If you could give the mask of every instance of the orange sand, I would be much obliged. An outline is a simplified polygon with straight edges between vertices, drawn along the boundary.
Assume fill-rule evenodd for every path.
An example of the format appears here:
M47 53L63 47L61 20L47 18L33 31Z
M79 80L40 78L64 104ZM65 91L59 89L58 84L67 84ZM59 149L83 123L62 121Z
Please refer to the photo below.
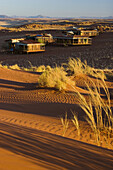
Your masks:
M113 165L113 150L109 150L101 147L97 147L90 128L87 123L82 120L84 113L77 104L75 96L71 93L60 93L56 91L47 89L39 89L36 87L38 78L37 74L28 73L20 71L9 70L0 68L0 148L0 169L5 170L16 170L48 169L112 169ZM71 116L71 110L75 111L79 114L81 131L81 135L82 136L78 137L77 132L75 128L70 121L69 128L63 138L63 129L60 118L67 112ZM78 81L78 88L83 94L88 92L82 89L81 89ZM113 87L111 82L110 87L111 89ZM102 147L106 147L105 145Z

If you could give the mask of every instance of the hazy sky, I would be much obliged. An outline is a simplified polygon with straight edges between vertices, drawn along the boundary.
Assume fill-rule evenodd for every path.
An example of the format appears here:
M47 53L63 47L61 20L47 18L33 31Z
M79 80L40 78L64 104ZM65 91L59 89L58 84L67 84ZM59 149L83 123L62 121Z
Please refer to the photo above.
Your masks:
M43 15L47 16L56 17L71 17L90 16L96 16L100 17L109 16L113 16L113 0L0 0L0 15L6 15L13 16L11 15L28 16Z

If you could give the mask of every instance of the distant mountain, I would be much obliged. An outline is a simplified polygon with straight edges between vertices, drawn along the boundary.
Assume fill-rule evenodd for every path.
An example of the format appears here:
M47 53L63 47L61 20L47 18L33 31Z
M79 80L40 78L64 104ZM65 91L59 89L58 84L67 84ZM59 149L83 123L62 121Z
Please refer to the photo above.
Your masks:
M25 18L52 18L48 16L38 15L36 16L29 16Z
M0 18L26 18L26 19L30 18L34 19L39 18L54 18L58 19L56 18L61 19L74 19L74 18L78 19L76 18L81 19L113 19L113 16L103 17L94 17L88 16L90 17L85 16L75 17L52 17L40 15L32 16L15 16L17 15L10 16L4 15L0 15Z
M52 18L52 17L40 15L34 16L18 16L14 15L9 17L10 16L4 15L0 15L0 18Z
M15 15L11 16L11 18L26 18L26 16L18 16Z
M90 17L85 16L82 16L78 18L85 19L113 19L113 16L103 17L92 17L88 16Z
M0 18L11 18L9 16L5 15L0 15Z
M41 15L33 16L18 16L14 15L10 17L13 18L52 18L50 17Z
M113 16L108 16L110 17L105 17L105 19L113 19Z

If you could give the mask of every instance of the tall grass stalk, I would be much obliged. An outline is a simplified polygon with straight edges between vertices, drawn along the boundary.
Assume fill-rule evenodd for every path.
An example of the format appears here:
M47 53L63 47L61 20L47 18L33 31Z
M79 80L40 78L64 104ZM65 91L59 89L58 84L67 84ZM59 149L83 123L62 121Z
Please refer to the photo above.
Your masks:
M101 135L106 135L106 136L108 139L111 133L112 133L113 125L113 116L110 103L110 96L109 91L104 81L103 86L103 87L105 94L107 98L107 101L103 100L100 93L100 87L95 85L93 81L93 89L90 87L89 87L87 83L86 83L88 91L89 91L89 101L85 100L87 99L75 89L77 95L77 99L80 106L84 111L86 115L86 119L87 121L90 125L95 135L96 141L99 146L101 142Z
M63 126L63 135L64 137L67 130L69 125L69 121L67 117L67 112L65 115L65 118L62 117L61 120L61 122Z
M86 61L84 61L84 64L78 57L77 59L73 58L69 58L68 64L63 64L66 65L66 70L72 75L84 74L92 76L97 78L101 78L106 79L106 77L103 70L97 70L92 67L88 66Z
M78 137L80 137L80 128L77 115L75 112L72 112L73 115L73 119L71 119L76 128L78 132Z

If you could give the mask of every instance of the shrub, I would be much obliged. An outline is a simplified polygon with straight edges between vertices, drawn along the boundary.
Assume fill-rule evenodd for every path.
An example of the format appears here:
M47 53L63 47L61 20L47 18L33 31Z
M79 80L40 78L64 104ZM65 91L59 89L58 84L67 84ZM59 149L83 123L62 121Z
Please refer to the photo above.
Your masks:
M8 69L10 67L8 65L4 65L0 64L0 68L4 68Z
M65 71L63 67L59 67L51 68L50 65L48 69L46 68L45 72L43 72L39 78L38 83L39 83L39 87L44 87L55 88L61 91L62 90L66 89L67 84L69 84L74 85L75 83L68 77L66 72Z
M38 72L44 72L46 68L44 67L46 66L42 65L40 66L35 68L35 71Z
M11 69L17 70L21 70L21 68L16 64L8 67Z

